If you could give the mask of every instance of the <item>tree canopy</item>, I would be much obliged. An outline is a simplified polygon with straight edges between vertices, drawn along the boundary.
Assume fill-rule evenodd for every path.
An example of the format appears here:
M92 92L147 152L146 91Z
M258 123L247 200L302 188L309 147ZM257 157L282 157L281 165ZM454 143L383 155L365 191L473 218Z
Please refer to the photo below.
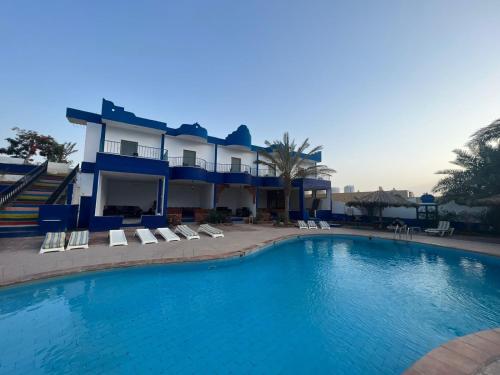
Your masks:
M15 127L11 129L16 132L16 136L14 138L10 137L6 138L8 146L0 149L0 154L6 154L10 156L24 159L27 161L32 161L34 156L38 154L51 162L70 163L69 156L77 151L75 148L77 143L69 142L59 143L51 136L43 135L35 131L22 129Z
M453 200L465 204L474 204L476 200L492 196L500 193L500 119L485 127L480 129L471 136L471 140L466 144L466 148L453 150L456 156L452 163L460 168L440 170L436 173L446 175L437 184L433 190L442 194L442 199L446 201Z
M292 180L298 178L323 176L330 175L336 171L320 164L308 165L307 160L314 154L322 150L322 146L317 146L307 151L310 147L308 138L299 145L295 144L295 140L291 140L288 132L285 132L282 139L271 142L266 140L265 143L269 150L263 150L258 152L262 156L256 163L261 164L273 170L279 170L279 175L283 181L283 187L285 199L285 223L289 222L289 206L292 187Z

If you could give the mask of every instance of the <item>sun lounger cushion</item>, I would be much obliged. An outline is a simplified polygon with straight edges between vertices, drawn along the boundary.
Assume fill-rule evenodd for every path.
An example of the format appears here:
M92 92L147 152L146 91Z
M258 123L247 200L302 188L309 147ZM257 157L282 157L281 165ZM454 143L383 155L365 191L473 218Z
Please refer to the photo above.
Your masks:
M156 243L158 243L158 240L156 238L149 229L142 228L144 229L136 229L135 234L135 235L139 237L140 240L142 245Z
M310 229L318 229L316 224L313 220L309 220L308 223L309 230Z
M128 245L128 243L125 234L123 230L110 230L109 233L109 239L110 241L109 246L124 246Z
M66 250L76 249L81 248L88 248L89 235L89 231L87 230L83 230L85 231L75 231L71 233L69 241Z
M212 226L208 224L203 224L199 226L199 231L207 234L214 238L223 237L224 237L223 231Z
M329 224L325 221L321 221L319 222L320 226L321 229L325 229L327 230L331 229Z
M309 228L306 223L302 220L298 220L297 222L299 227L299 229L309 229Z
M49 252L64 251L65 239L65 232L48 232L45 237L44 241L42 245L39 253L41 254Z
M167 242L174 241L180 241L180 237L169 229L170 228L165 227L163 228L157 228L155 232L156 233L162 236Z
M186 225L178 225L175 230L175 232L182 234L185 238L189 240L194 239L200 239L200 236L194 231Z

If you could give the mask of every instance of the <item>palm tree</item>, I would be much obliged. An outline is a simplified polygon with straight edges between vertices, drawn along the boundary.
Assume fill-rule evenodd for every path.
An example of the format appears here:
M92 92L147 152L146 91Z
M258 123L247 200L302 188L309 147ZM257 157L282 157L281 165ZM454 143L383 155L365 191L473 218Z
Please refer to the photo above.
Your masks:
M487 126L480 129L473 134L469 143L473 145L485 144L491 142L496 142L500 141L500 118Z
M285 224L289 222L289 217L290 197L292 189L292 181L298 178L324 176L328 176L336 172L325 165L319 165L307 166L305 161L314 154L322 150L324 146L317 146L306 152L310 146L308 138L298 147L294 140L290 140L289 132L285 132L282 140L276 140L272 142L265 141L266 146L268 146L267 150L259 151L259 154L264 157L264 160L260 159L256 163L264 165L273 170L279 170L280 174L279 176L282 180L285 200Z

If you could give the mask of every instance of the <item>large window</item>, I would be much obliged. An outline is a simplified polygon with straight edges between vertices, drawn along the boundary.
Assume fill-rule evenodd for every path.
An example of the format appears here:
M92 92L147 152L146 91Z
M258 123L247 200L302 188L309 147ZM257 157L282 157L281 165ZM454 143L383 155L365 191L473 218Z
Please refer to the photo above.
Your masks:
M196 166L196 153L195 151L187 150L183 150L183 166Z
M130 156L138 156L138 142L129 141L125 140L121 140L120 153L121 155Z
M241 171L241 158L232 157L231 160L231 172L236 173L242 172Z

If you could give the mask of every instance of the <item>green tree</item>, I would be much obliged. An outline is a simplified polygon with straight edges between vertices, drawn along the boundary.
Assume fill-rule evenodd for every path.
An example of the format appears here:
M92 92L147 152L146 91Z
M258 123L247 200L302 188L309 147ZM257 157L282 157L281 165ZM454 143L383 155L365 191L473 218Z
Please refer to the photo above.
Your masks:
M0 153L6 154L15 157L23 158L28 162L33 160L32 158L38 152L40 156L45 157L48 161L53 162L70 163L69 156L77 151L75 148L77 144L72 142L59 143L51 136L42 135L35 131L22 129L15 127L11 129L16 132L15 138L6 138L6 141L10 144L4 148L0 148Z
M336 172L325 165L319 165L307 166L306 159L315 153L322 150L323 146L317 146L307 151L310 146L308 138L299 146L295 143L295 140L290 140L289 133L285 132L282 140L276 140L272 142L265 141L266 146L268 146L268 150L259 151L259 153L264 159L259 158L258 163L266 166L271 169L279 171L282 180L285 200L285 223L289 223L289 217L290 197L292 189L292 181L298 178L324 176L328 176Z
M447 201L454 200L460 203L467 204L474 204L475 200L491 196L500 193L500 141L500 119L474 133L467 145L465 149L457 149L453 151L456 155L455 160L450 162L460 168L456 169L448 169L436 172L447 176L440 180L434 188L434 192L441 193L443 200Z

